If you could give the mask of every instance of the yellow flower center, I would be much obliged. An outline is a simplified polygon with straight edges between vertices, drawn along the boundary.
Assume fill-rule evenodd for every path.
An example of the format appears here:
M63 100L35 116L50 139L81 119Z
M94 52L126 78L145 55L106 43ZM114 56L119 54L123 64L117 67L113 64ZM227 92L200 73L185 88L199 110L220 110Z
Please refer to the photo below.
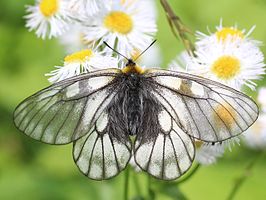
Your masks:
M105 17L104 22L105 27L109 29L112 32L117 32L121 34L127 34L132 30L133 26L133 21L131 17L127 14L123 12L119 11L115 11L113 12L112 12Z
M231 56L222 56L216 60L213 64L211 68L211 70L218 78L226 80L229 80L235 77L240 71L240 67L241 67L239 59L235 57Z
M236 116L236 111L229 105L221 106L223 105L218 105L215 109L214 119L217 127L221 127L225 124L226 126L231 127L235 124L235 120L234 119Z
M74 53L65 57L64 61L68 63L79 62L84 62L90 58L93 54L92 50L87 50L89 49L85 50L84 50L77 52Z
M39 3L41 4L39 5L41 13L46 17L49 17L53 15L58 11L58 6L59 8L58 4L59 4L58 0L43 0Z
M230 36L234 38L238 37L240 38L244 38L243 32L235 28L227 27L225 27L220 30L216 32L216 36L218 40L223 41L225 40Z

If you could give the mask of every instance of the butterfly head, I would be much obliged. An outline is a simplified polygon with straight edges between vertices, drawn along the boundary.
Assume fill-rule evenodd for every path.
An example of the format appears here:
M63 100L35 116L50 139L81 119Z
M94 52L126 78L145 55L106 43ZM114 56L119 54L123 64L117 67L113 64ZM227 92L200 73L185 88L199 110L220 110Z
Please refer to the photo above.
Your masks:
M128 59L128 61L126 65L122 70L123 73L127 74L132 73L143 74L144 72L144 70L131 59Z

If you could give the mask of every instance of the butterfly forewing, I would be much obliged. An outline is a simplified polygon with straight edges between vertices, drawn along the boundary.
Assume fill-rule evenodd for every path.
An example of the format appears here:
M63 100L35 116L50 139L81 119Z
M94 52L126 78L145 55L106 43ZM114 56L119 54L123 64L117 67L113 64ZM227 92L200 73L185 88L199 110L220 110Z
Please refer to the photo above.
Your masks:
M235 90L220 83L189 74L163 70L148 70L145 75L148 79L150 83L154 85L154 93L156 97L164 106L173 118L178 126L183 129L186 133L194 138L208 142L216 142L225 140L240 134L255 122L258 116L258 108L255 102L250 98L242 93Z
M14 113L14 122L18 129L19 129L29 136L37 140L52 144L65 144L76 140L89 132L96 119L108 104L112 98L113 93L109 91L109 89L115 87L113 81L119 72L116 68L111 70L100 71L83 75L65 80L51 86L33 95L22 102L16 109Z

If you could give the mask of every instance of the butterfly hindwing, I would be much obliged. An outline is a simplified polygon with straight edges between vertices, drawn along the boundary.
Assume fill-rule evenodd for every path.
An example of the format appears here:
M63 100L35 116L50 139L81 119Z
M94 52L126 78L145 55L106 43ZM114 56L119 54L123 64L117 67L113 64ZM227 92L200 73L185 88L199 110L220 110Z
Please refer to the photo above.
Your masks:
M83 75L65 80L55 84L31 96L22 102L16 109L14 113L14 120L16 127L29 136L35 139L46 143L55 144L66 144L78 139L79 138L88 133L92 124L112 99L112 93L108 90L113 87L115 83L112 82L120 70L111 70L100 71Z
M195 151L193 142L189 135L186 134L176 123L174 119L161 102L156 99L154 87L147 86L149 92L143 92L144 99L143 102L143 120L140 126L134 145L134 158L136 163L140 168L158 179L171 180L178 178L188 170L193 162Z
M155 177L159 179L168 180L172 180L177 178L184 174L191 166L194 159L195 151L193 142L189 135L188 135L181 129L177 126L173 118L169 114L166 110L162 110L157 117L158 117L158 126L157 133L156 137L152 138L148 140L143 140L142 135L136 138L134 154L136 164L143 170Z
M90 133L85 136L74 142L73 151L73 157L77 166L83 174L92 179L101 180L108 179L115 176L123 170L124 170L131 157L131 142L128 136L124 135L119 137L123 137L123 141L118 141L110 132L112 126L117 126L114 124L110 124L109 116L107 112L103 112L101 116L97 120L94 124Z
M217 82L213 81L189 74L163 70L148 70L145 75L150 80L150 84L154 85L156 98L160 101L175 120L176 124L183 129L186 133L194 138L208 142L216 142L228 139L238 135L244 131L255 122L258 116L258 108L255 102L250 98L244 94L238 91Z

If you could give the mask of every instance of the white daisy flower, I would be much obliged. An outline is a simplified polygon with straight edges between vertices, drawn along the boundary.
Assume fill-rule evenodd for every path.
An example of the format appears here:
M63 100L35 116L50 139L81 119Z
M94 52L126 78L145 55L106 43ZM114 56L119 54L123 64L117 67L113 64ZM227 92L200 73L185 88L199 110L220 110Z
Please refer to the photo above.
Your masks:
M71 21L70 14L68 8L68 0L37 0L35 5L33 6L27 6L26 10L29 14L24 17L27 19L26 26L30 31L35 30L38 37L45 39L46 37L50 38L59 36L67 30Z
M86 50L79 51L65 57L63 66L55 66L57 69L50 72L50 73L44 75L51 77L48 80L52 83L58 82L71 77L96 70L108 68L114 68L118 66L118 61L116 58L109 56L102 56L101 54L94 51L90 49L86 49Z
M197 46L195 51L196 57L190 56L187 52L183 52L175 59L170 63L169 67L171 70L182 71L190 73L221 82L237 89L240 90L241 86L246 85L254 90L256 85L252 80L257 80L261 78L265 74L265 70L264 57L262 53L259 48L250 42L242 42L238 39L234 40L236 41L230 42L231 41L223 42L209 43L209 45L205 44L205 46Z
M239 31L236 26L234 27L223 27L221 23L216 32L208 35L198 32L198 40L196 44L195 56L196 55L195 61L200 65L191 65L190 70L198 70L198 73L203 76L223 83L240 90L241 86L245 85L254 90L256 85L253 81L261 78L265 73L264 54L260 51L259 47L261 43L258 41L250 39L249 37L254 28L254 27L245 34L245 30Z
M181 71L201 76L218 81L240 90L241 86L246 85L254 90L256 85L253 81L261 78L265 74L265 70L264 57L262 53L257 46L249 42L240 42L238 39L233 42L219 42L211 44L210 43L208 47L204 46L204 48L197 46L195 51L196 57L191 56L185 51L178 55L169 65L170 70Z
M203 48L197 47L195 53L197 57L195 59L200 65L196 68L192 66L191 70L198 70L198 73L204 76L204 77L218 81L240 90L241 86L245 85L249 87L254 91L256 84L252 80L257 80L261 78L265 73L265 69L264 58L263 54L257 46L252 43L248 42L241 42L240 40L236 40L233 42L215 43L210 43L208 48Z
M254 40L253 40L249 37L254 30L255 28L255 26L254 26L247 32L245 29L241 30L240 31L236 25L232 27L224 27L221 19L220 24L220 25L216 27L216 32L212 33L209 30L209 34L205 34L199 31L196 32L197 42L196 41L196 46L203 48L208 48L211 43L219 43L233 42L236 40L240 40L243 42L251 42L255 45L259 45L261 42Z
M243 138L248 147L255 149L265 149L266 147L266 112L265 114L264 112L260 114L259 117L253 126L250 127L246 132Z
M264 88L260 88L258 92L258 102L261 106L262 111L265 112L266 112L266 87L262 87Z
M108 7L110 6L112 1L108 0L70 0L69 7L72 12L74 16L80 15L82 17L91 16L96 14L103 8Z
M129 57L131 53L135 49L143 50L150 44L153 39L153 37L157 30L156 26L155 17L155 11L153 5L154 2L150 0L132 0L126 1L114 0L109 8L102 9L100 13L92 19L91 18L88 25L85 24L89 19L82 21L85 27L84 31L86 40L91 41L97 41L99 45L102 45L105 40L109 45L113 47L122 54ZM113 52L109 48L104 45L101 47L107 52Z

